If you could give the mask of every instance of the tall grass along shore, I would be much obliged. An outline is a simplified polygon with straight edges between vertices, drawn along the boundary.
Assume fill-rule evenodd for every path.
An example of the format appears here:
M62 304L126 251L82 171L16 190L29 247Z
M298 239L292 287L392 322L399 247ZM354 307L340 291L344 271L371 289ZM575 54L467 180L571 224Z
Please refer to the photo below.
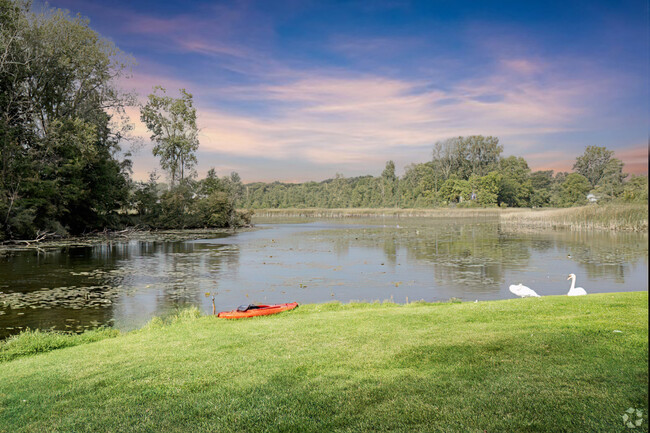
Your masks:
M188 311L166 322L157 318L140 330L90 343L0 362L0 431L5 432L321 432L325 431L460 432L626 432L623 416L642 422L634 431L647 431L648 379L648 292L591 295L577 298L562 296L472 303L350 304L307 305L283 314L247 320L229 321ZM17 350L21 337L15 338L13 350Z
M648 208L646 204L611 204L609 205L594 205L566 208L544 208L536 209L514 208L458 208L412 209L387 208L377 209L348 208L334 209L314 208L296 209L267 209L255 210L255 217L269 218L280 217L335 218L368 217L397 217L464 218L487 219L493 219L500 222L508 229L558 229L581 230L648 231Z
M554 229L558 228L576 230L592 229L597 230L613 230L636 231L640 232L648 230L648 207L644 204L620 204L616 205L594 206L594 205L571 208L530 210L522 212L503 212L500 216L501 222L508 226L513 226L523 228L542 229L549 228Z
M380 208L310 208L258 209L254 210L254 217L299 217L332 218L375 217L425 217L454 218L458 217L465 218L498 218L502 209L496 208L447 208L425 209ZM524 211L527 209L511 209L515 212L520 211Z

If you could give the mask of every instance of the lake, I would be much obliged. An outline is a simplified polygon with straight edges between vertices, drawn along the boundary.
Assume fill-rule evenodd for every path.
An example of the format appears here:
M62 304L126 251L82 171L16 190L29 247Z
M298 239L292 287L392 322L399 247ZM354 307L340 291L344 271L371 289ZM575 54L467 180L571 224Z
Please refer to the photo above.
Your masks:
M213 295L219 312L249 303L319 303L333 301L445 301L455 298L465 301L479 301L514 298L507 286L521 282L543 295L565 295L569 288L568 273L577 274L577 285L592 293L648 290L648 233L552 231L534 233L511 231L494 219L458 218L377 218L257 220L257 229L214 239L179 242L126 241L87 247L71 247L47 251L24 250L0 257L0 339L29 328L78 331L103 325L129 330L142 326L154 316L164 316L189 306L196 306L206 314L211 314Z

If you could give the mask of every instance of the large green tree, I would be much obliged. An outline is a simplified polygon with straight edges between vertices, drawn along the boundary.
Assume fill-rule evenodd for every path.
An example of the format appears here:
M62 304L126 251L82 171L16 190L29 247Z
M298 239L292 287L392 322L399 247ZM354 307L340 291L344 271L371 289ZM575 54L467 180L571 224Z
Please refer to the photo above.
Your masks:
M395 173L395 164L393 160L388 160L382 173L380 181L380 184L382 199L381 205L384 207L397 205L397 198L396 196L398 179Z
M474 135L476 136L458 137L452 138L435 143L433 153L433 163L436 170L440 172L445 180L454 174L462 179L468 179L473 174L479 176L483 176L497 168L503 148L499 143L499 138L490 136Z
M648 202L648 175L643 175L641 176L633 176L629 181L625 183L623 193L623 200L629 202Z
M611 200L622 195L624 187L624 179L628 176L622 171L624 166L623 162L616 158L611 158L605 165L603 169L602 175L594 191L598 195L600 200Z
M587 203L587 199L586 196L590 189L590 185L588 179L579 173L570 173L560 186L560 205L565 206L582 205Z
M124 107L132 102L131 96L121 93L115 82L127 72L131 60L109 41L102 38L89 27L88 21L59 10L48 10L41 14L31 13L27 2L0 0L0 237L31 236L38 230L80 232L118 223L118 211L127 201L129 161L121 157L119 143L129 129L124 122Z
M500 172L502 175L500 182L499 195L499 202L504 203L509 206L524 207L529 205L532 192L532 187L530 177L530 170L525 159L521 157L510 156L500 161Z
M151 133L151 140L156 143L152 153L160 158L161 167L168 172L172 187L176 185L177 181L183 181L191 171L197 161L195 153L199 146L198 135L198 129L196 121L196 110L193 105L193 96L184 89L180 89L180 98L174 98L166 95L166 90L160 86L155 86L153 92L148 97L147 103L141 107L140 112L141 119Z
M597 187L605 174L608 167L609 167L610 172L616 168L609 162L613 160L621 162L613 158L614 152L609 150L605 147L593 146L588 146L582 156L577 157L573 169L576 172L587 178L592 188ZM622 164L620 164L620 168L622 169ZM614 165L619 166L616 163Z
M530 174L530 180L532 191L530 198L530 205L533 207L541 207L549 205L551 200L551 193L554 183L553 170L546 170L542 171L536 171Z

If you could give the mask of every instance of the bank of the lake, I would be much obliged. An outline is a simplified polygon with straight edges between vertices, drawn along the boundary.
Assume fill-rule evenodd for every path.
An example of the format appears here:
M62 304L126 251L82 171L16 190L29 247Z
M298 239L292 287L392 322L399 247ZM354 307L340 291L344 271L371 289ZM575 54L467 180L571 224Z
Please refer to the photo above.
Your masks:
M644 410L641 431L647 431L648 339L648 292L589 295L585 297L560 296L485 302L422 304L310 304L280 315L232 322L188 313L168 324L156 319L143 329L96 342L25 357L0 364L0 431L13 432L263 431L399 431L460 432L531 431L542 432L575 431L605 432L626 431L621 418L630 407Z
M646 203L627 204L623 203L600 205L593 205L564 208L497 208L463 207L422 209L382 208L342 208L338 209L310 208L255 209L255 218L274 218L293 217L316 218L370 218L374 217L391 218L423 217L436 218L493 219L502 223L504 229L521 230L567 229L572 230L601 230L647 232L648 228L648 207Z
M412 209L404 208L274 208L249 210L257 221L282 218L410 218L451 218L493 220L501 221L506 229L544 230L549 229L631 231L648 232L648 207L646 203L620 204L593 205L563 208L541 208L537 209L523 208L473 207L423 208ZM32 249L50 249L98 245L133 240L157 242L167 242L203 239L226 236L235 232L248 231L255 227L245 227L215 229L153 230L130 227L123 230L108 230L81 236L60 237L50 236L41 238L20 240L11 240L0 242L0 254L5 254L13 250Z
M100 245L109 245L123 243L131 241L152 242L176 242L226 237L235 233L255 230L251 225L246 227L227 228L184 229L174 230L155 230L131 227L121 230L110 230L79 236L50 236L28 240L11 240L0 243L0 254L9 254L13 251L19 251L32 249L41 251L68 248L88 247Z

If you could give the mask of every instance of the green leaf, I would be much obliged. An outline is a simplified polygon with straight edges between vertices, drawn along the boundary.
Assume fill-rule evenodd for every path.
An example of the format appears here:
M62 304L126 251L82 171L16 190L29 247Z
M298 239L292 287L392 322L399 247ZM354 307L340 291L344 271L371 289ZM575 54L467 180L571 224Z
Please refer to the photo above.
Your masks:
M626 412L630 414L634 412L634 409L632 408L628 408Z
M623 418L623 421L624 423L628 421L629 417L627 414L624 414L622 418Z
M626 426L629 428L633 429L636 428L634 424L631 422L627 422Z
M641 410L636 410L636 416L640 418L642 417L643 411Z
M635 421L635 425L637 426L641 426L641 425L643 421L642 419L639 419Z

